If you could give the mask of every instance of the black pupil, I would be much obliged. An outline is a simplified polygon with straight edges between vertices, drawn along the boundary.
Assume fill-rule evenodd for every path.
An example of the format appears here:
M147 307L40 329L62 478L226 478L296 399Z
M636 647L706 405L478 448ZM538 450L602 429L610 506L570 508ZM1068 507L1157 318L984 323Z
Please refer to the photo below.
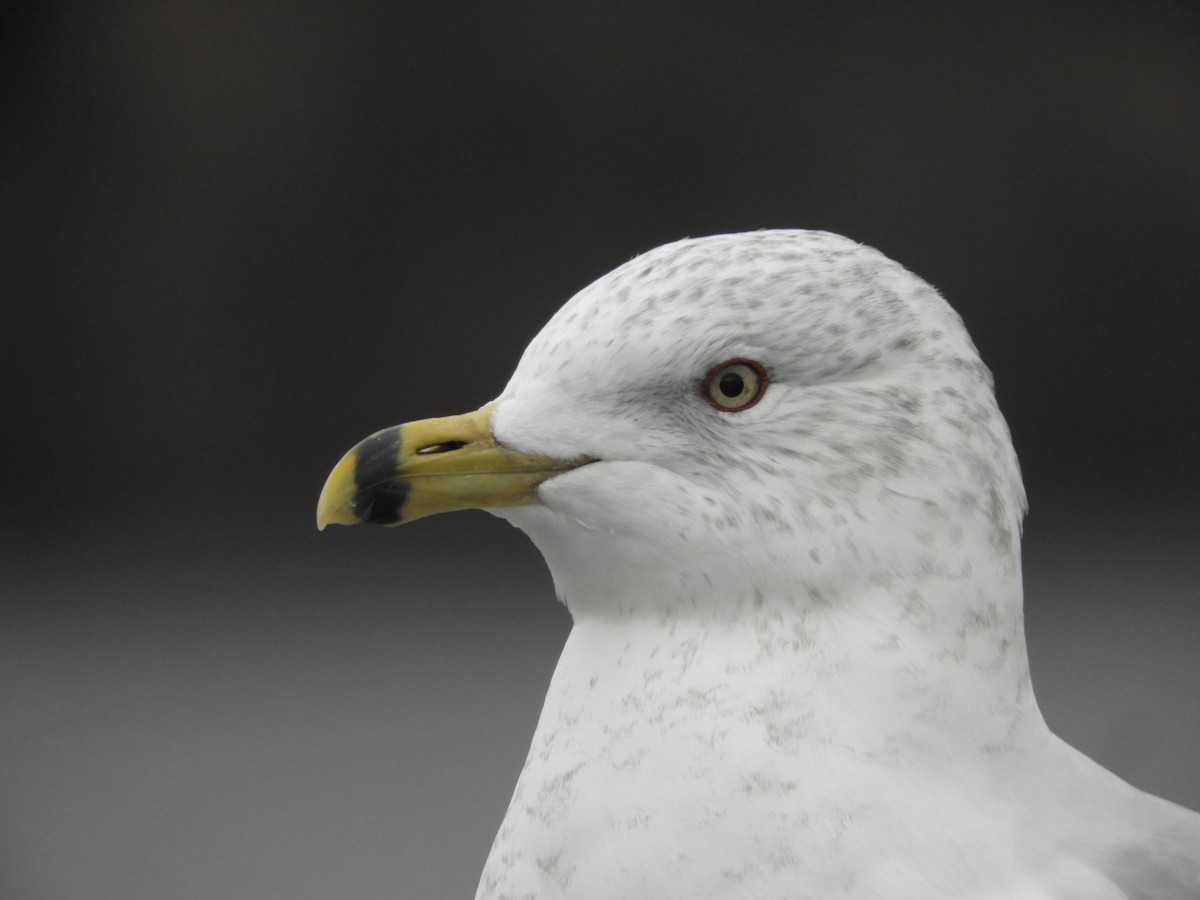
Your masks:
M722 394L728 398L734 398L739 396L745 391L745 383L743 378L740 374L733 372L725 372L719 379L718 386Z

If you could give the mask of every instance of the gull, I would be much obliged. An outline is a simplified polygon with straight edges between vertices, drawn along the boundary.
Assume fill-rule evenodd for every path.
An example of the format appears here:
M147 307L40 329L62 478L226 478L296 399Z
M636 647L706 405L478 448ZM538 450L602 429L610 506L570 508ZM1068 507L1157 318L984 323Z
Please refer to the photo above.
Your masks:
M572 297L530 343L503 393L474 413L385 428L356 445L334 466L318 502L317 524L401 524L437 512L483 507L522 529L541 550L573 622L512 798L483 871L476 898L759 900L1181 900L1200 897L1200 815L1128 785L1050 732L1032 691L1023 625L1020 538L1026 502L1016 456L986 368L959 317L930 285L874 249L825 231L775 230L681 240L632 259Z

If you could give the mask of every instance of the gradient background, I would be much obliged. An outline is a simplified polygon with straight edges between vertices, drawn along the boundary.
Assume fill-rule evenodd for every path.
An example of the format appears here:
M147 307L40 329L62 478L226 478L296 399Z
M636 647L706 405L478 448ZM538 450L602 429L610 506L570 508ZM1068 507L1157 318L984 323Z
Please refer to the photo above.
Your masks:
M456 3L40 3L4 20L0 50L0 252L4 507L0 582L0 897L17 899L469 897L521 764L568 622L537 553L517 531L481 512L439 517L400 530L314 530L314 503L328 469L356 440L385 424L473 409L499 392L525 344L570 294L636 253L680 236L778 226L830 228L879 247L938 286L961 312L996 377L1033 501L1026 532L1028 630L1037 692L1049 722L1065 737L1139 786L1200 808L1200 482L1196 467L1200 420L1200 13L1184 2L917 4Z

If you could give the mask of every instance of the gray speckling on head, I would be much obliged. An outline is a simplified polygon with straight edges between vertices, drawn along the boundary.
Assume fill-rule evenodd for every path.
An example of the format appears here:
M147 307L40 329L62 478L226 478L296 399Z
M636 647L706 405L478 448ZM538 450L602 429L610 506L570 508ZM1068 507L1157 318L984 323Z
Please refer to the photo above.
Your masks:
M572 297L528 347L492 415L496 438L520 451L599 461L548 480L539 489L541 504L495 510L531 535L576 623L554 676L529 756L479 888L479 898L740 897L902 898L1121 897L1101 861L1129 857L1138 836L1097 830L1095 816L1047 817L1046 800L1074 810L1073 793L1101 788L1104 814L1122 821L1143 815L1131 790L1054 740L1040 717L1030 686L1022 623L1019 539L1025 499L1015 454L986 369L959 318L931 286L875 250L822 231L767 231L678 241L633 259ZM716 409L701 392L706 373L731 358L756 361L769 376L762 400L738 413ZM1200 835L1200 825L1171 819L1174 837Z
M688 518L705 526L703 535L685 531L689 547L751 520L776 536L753 550L776 559L811 547L829 550L826 567L837 567L869 551L886 555L896 535L879 535L861 525L864 516L928 534L966 527L985 529L996 559L1017 571L1017 536L1026 501L1006 426L995 404L991 379L957 315L929 285L880 253L835 235L820 232L766 231L679 241L640 256L603 277L570 300L531 343L497 406L496 427L499 437L517 448L651 465L676 476L675 486L707 504ZM711 367L734 356L755 359L764 365L771 383L762 404L737 415L714 412L697 388ZM643 512L632 484L629 507L582 516L598 527L638 531L625 517ZM573 482L597 475L583 473L545 485L547 506ZM895 546L894 567L912 563L911 547ZM569 577L559 581L569 598Z

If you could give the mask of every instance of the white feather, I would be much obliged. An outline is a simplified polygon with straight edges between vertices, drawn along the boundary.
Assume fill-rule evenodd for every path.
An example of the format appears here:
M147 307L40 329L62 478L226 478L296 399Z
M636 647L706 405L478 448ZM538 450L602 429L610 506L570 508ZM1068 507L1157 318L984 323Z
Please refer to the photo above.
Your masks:
M601 460L544 483L540 505L496 510L528 533L542 552L575 623L552 681L524 770L484 871L478 898L881 898L1009 900L1200 897L1200 816L1132 789L1051 735L1031 690L1023 629L1019 538L1025 500L1014 452L986 370L958 317L931 287L876 251L819 231L775 231L680 241L632 260L573 297L532 342L494 410L496 438L522 451ZM699 386L713 365L739 356L761 362L771 379L761 403L736 414L706 403Z

